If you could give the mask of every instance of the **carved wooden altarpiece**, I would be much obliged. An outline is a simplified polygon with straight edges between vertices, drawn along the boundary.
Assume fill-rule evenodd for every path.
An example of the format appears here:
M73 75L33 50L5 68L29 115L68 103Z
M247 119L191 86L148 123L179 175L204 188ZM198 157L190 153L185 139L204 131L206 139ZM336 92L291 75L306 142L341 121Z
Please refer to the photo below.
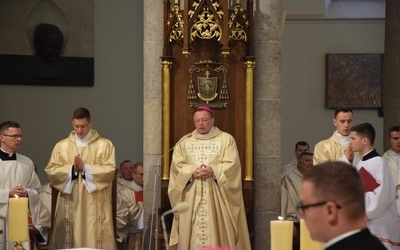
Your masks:
M237 144L241 161L245 203L246 208L251 215L253 204L253 87L255 60L253 50L253 12L254 0L191 0L175 1L164 0L164 33L162 63L162 92L163 96L162 111L162 171L161 176L162 180L161 207L169 207L167 192L171 154L168 150L184 135L194 130L194 126L192 118L194 109L200 105L207 105L214 110L216 126L234 136ZM249 228L252 232L252 218L248 217Z

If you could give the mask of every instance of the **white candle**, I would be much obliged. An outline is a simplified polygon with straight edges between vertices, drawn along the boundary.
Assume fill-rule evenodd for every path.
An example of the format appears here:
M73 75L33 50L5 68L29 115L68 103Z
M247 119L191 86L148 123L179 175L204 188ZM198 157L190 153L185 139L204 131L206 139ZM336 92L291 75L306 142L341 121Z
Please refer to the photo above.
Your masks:
M305 223L304 219L301 219L300 222L300 250L323 250L324 248L322 243L317 241L315 241L311 238L310 233Z
M271 250L292 250L293 234L293 221L286 221L282 219L278 220L274 220L270 222L271 230Z
M28 198L23 197L21 198L9 198L8 219L8 242L20 242L29 241L28 214Z

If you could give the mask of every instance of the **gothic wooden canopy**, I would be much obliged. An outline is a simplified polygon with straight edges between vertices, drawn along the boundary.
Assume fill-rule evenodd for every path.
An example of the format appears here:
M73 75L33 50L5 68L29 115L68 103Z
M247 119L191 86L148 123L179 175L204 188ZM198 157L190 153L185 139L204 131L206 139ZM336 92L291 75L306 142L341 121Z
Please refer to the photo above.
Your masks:
M235 137L240 155L244 180L252 181L253 133L253 83L255 62L253 51L253 0L191 0L175 1L164 0L164 39L162 60L163 98L163 147L162 180L168 180L170 158L168 150L184 135L192 131L194 127L192 119L193 109L200 105L207 105L214 109L216 119L215 125Z

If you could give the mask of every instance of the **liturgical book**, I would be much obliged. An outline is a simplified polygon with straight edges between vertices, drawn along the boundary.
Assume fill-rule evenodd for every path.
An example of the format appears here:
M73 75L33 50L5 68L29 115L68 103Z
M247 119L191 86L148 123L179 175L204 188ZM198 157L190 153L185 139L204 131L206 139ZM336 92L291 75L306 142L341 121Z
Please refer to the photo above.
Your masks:
M372 192L377 188L381 185L380 184L376 182L375 178L363 167L361 167L359 171L358 171L362 179L364 184L365 192Z

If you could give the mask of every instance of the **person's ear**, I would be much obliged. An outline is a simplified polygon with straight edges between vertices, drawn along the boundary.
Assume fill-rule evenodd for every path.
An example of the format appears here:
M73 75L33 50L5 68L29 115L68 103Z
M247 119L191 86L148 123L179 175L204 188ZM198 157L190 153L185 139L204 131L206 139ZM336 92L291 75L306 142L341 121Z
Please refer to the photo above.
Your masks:
M367 144L367 137L364 137L363 136L362 141L364 145Z
M326 211L328 219L331 223L334 223L338 218L339 209L337 205L333 202L332 201L328 201L325 206Z

